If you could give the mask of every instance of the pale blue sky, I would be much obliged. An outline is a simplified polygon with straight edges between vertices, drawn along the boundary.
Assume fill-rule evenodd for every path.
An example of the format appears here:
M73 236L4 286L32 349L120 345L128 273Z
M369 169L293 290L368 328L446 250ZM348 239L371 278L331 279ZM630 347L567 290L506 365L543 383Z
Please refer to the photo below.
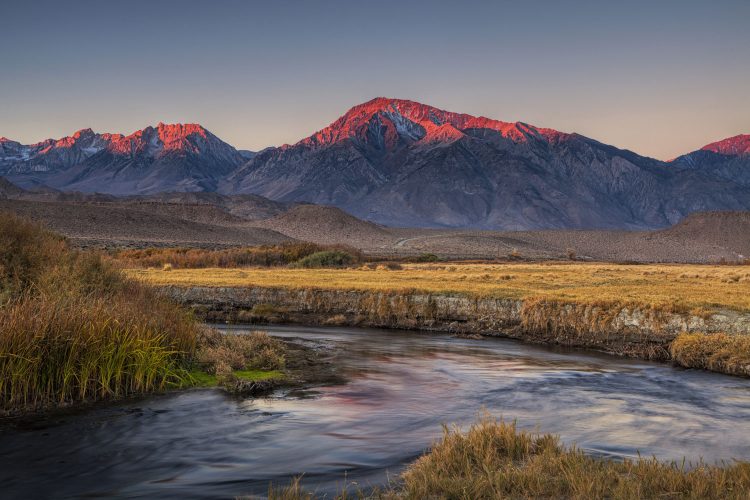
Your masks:
M100 132L129 132L157 122L199 122L236 147L254 149L296 141L327 125L351 106L377 96L413 99L449 110L577 132L639 153L666 159L728 136L750 132L750 3L746 0L692 1L450 1L203 1L177 0L113 2L90 1L54 2L4 0L0 12L0 134L26 143L66 135L86 126Z

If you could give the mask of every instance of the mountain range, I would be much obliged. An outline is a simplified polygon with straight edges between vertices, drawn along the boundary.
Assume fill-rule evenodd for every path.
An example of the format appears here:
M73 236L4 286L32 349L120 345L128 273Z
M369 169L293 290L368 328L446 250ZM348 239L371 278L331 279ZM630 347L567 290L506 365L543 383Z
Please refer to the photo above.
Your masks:
M0 174L24 187L39 185L68 191L97 192L120 195L131 194L148 194L166 191L215 191L219 180L253 156L237 150L197 124L181 124L167 125L160 123L155 127L146 127L127 136L120 134L98 134L89 129L80 130L71 136L56 140L52 139L31 145L24 145L0 137Z
M306 202L336 206L360 218L392 226L457 227L512 230L546 228L610 228L643 229L669 226L696 210L750 210L750 135L742 135L716 142L665 163L573 133L565 133L520 122L506 122L447 111L408 100L377 98L352 108L334 123L297 143L266 149L257 153L236 150L199 125L159 125L128 134L98 134L86 128L67 138L26 145L0 137L0 175L23 187L116 194L147 194L171 191L259 195L282 202Z

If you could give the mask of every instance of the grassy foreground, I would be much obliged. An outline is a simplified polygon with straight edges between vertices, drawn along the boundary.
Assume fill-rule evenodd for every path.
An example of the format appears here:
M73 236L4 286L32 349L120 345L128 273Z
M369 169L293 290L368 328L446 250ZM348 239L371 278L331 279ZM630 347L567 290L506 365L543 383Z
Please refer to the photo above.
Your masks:
M547 434L538 435L516 429L515 424L495 420L485 416L464 433L457 428L445 428L443 438L431 450L408 467L395 488L369 493L344 491L336 498L437 499L529 499L533 498L600 499L684 498L689 499L750 499L750 462L735 462L722 467L704 464L667 463L647 458L620 461L593 458L574 447L562 446L557 437ZM312 499L316 496L305 490L297 479L289 487L270 489L269 499Z
M530 264L512 263L508 264L457 264L453 265L405 264L401 270L389 270L384 265L377 268L319 269L258 268L224 269L215 268L162 270L158 269L128 269L128 274L156 285L310 288L408 292L417 291L446 294L458 294L485 297L519 299L550 299L576 303L605 302L631 302L648 306L683 309L726 308L750 312L750 266L688 265L628 265L573 263L538 263Z
M276 378L284 363L283 344L263 334L229 338L202 328L190 313L126 276L97 254L77 251L68 247L64 239L28 221L6 214L0 214L0 413L19 413L44 408L120 397L200 384L207 376L234 393L257 390L259 381ZM203 371L206 375L195 375L195 370Z
M0 214L0 411L10 411L103 399L159 390L181 383L186 373L184 368L196 349L197 325L189 314L105 263L98 255L71 250L64 240L34 224L11 215Z

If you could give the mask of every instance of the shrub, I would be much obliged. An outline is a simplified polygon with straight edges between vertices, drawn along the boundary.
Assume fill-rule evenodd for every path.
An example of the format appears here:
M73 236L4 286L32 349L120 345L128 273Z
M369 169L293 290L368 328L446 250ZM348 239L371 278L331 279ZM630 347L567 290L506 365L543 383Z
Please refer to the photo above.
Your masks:
M295 267L310 268L336 268L345 267L354 264L356 260L354 256L346 252L337 250L327 251L317 252L302 259L301 259L294 264Z
M169 265L175 268L203 268L212 267L227 268L251 266L270 267L288 265L317 252L328 250L338 250L351 254L358 261L363 260L361 252L356 249L342 245L332 245L326 246L305 242L295 242L276 245L270 245L221 249L216 250L193 248L153 248L133 250L124 250L113 253L110 257L125 266L146 268L151 267L159 268L163 265Z
M403 266L401 264L393 262L388 262L384 263L378 264L375 267L376 270L384 271L397 270L403 270Z
M424 253L414 258L415 263L416 262L423 263L435 262L439 260L438 256L432 253Z

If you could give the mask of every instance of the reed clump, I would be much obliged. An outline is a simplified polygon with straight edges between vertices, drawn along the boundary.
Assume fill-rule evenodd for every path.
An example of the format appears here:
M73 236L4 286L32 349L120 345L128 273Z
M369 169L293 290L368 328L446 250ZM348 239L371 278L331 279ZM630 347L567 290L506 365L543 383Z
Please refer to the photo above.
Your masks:
M63 239L26 220L7 214L0 214L0 411L13 412L83 401L92 401L165 389L173 384L180 384L195 348L198 328L192 316L139 283L130 280L96 254L76 251L68 247Z

